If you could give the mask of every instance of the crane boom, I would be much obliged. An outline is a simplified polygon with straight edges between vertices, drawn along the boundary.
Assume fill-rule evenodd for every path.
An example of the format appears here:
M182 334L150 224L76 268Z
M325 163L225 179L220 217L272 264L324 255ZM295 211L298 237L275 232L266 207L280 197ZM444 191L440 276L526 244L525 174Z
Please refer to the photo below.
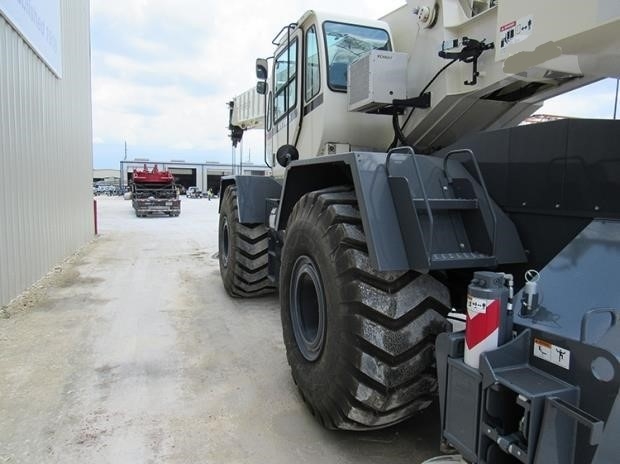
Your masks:
M264 96L258 94L254 88L251 88L233 98L232 110L230 123L245 130L252 129L264 129Z

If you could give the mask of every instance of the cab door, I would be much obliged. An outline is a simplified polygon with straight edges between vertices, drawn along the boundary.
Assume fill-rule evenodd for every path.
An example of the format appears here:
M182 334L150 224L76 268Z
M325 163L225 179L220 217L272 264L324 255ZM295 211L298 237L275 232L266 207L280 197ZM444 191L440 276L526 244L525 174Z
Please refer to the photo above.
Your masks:
M272 163L275 163L275 154L282 145L295 145L299 128L301 100L300 96L301 80L301 53L303 48L301 28L291 32L289 38L285 35L282 44L276 52L273 67L271 83L269 91L266 115L271 120L266 122L267 134L267 153L271 155Z

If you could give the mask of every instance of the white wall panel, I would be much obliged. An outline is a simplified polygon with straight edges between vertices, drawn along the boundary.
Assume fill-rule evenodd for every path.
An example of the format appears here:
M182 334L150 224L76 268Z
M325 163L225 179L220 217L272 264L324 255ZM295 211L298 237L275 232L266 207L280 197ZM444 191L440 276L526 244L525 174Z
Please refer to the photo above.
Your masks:
M0 15L0 305L5 304L40 278L57 264L93 237L92 176L92 139L89 0L61 0L61 13L62 79L57 78L6 20Z

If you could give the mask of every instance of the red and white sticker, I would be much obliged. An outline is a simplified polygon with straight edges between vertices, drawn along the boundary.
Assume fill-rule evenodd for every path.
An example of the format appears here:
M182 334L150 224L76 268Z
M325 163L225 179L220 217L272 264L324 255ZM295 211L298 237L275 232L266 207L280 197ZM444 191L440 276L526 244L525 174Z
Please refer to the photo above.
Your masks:
M466 364L478 369L480 354L482 353L497 348L498 344L500 313L500 301L496 299L479 298L468 295L467 302L467 314L465 336L465 348L464 359Z
M490 346L497 348L497 337L500 320L500 302L496 299L484 299L468 296L468 311L466 323L466 345L470 350L483 342L487 348Z
M504 49L509 46L516 44L528 38L532 33L534 25L533 16L529 15L516 20L505 23L499 27L499 32L498 39L500 43L500 49Z
M500 32L505 32L509 30L514 29L516 26L516 21L512 21L508 23L507 23L500 27Z
M541 339L534 339L533 352L534 356L561 367L568 370L570 367L570 350L552 344Z

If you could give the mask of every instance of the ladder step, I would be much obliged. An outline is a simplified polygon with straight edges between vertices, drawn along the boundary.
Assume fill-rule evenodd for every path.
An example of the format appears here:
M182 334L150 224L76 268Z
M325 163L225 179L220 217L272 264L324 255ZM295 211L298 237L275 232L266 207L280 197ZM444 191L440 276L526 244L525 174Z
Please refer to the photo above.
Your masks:
M478 199L445 199L435 198L427 200L432 211L451 210L474 210L479 209L479 203ZM426 204L423 198L413 198L413 202L416 209L422 213L426 212Z
M477 252L457 252L455 253L435 253L431 255L431 269L451 269L475 267L488 267L497 265L497 260L495 256Z

